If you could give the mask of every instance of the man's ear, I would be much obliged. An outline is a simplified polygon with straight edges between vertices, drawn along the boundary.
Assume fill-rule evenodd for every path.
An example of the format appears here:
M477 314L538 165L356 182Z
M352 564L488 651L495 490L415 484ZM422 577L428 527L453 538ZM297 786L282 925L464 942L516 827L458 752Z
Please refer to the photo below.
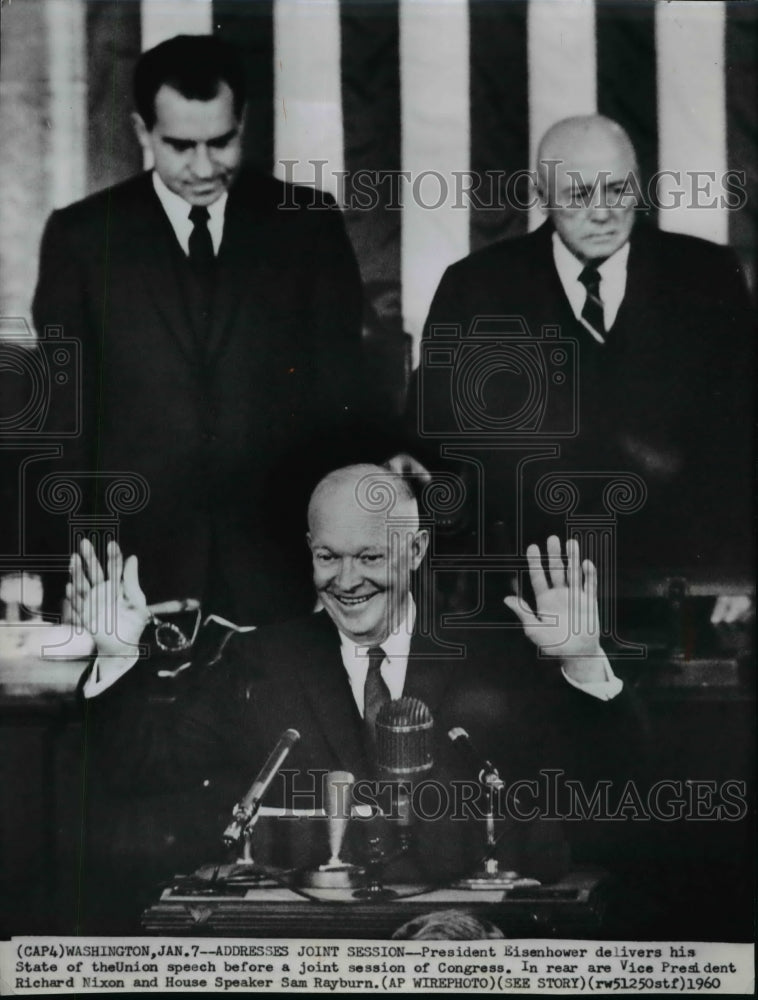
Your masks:
M425 529L420 529L415 533L412 544L411 561L411 568L414 572L422 563L427 551L429 543L429 532Z
M137 138L143 149L147 152L151 152L150 131L147 127L141 115L135 111L130 116L133 127Z
M536 198L536 202L537 206L543 214L546 214L548 209L548 201L547 190L544 178L539 170L531 173L530 182L532 192Z
M306 542L308 546L311 551L313 550L312 536L309 530L306 534Z

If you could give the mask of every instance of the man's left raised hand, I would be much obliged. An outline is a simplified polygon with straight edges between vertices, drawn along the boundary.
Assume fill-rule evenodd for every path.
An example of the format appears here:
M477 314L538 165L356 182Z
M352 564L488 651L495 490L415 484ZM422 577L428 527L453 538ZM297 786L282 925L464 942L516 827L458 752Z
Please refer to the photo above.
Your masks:
M600 645L600 626L597 599L597 576L594 564L589 560L580 561L579 544L574 540L567 541L565 564L558 536L549 536L547 543L548 576L544 572L540 548L534 544L527 547L527 559L536 608L532 609L521 597L508 596L503 601L519 618L529 639L536 645L542 656L559 659L567 675L580 684L606 680L606 658Z

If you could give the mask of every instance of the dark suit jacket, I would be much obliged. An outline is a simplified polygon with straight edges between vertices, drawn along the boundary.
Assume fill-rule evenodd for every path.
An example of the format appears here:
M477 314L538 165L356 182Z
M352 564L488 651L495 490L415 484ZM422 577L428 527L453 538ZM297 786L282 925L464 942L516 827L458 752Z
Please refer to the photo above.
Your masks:
M209 610L254 623L307 610L312 600L302 539L309 476L331 466L322 445L352 417L361 398L361 289L358 268L338 210L329 196L285 184L243 168L230 191L217 273L214 314L209 336L198 329L192 312L187 263L146 173L52 214L44 233L33 313L38 332L53 324L82 343L83 433L49 469L102 474L138 473L150 493L141 511L119 510L122 546L139 555L145 588L151 601L184 596L207 596L209 575L215 585ZM85 480L85 502L79 513L108 513L107 480ZM70 543L64 533L48 546L64 553ZM49 420L65 425L71 414L52 413ZM300 555L301 575L287 565Z
M632 472L642 477L648 490L644 508L634 515L617 514L622 568L644 571L708 566L749 567L750 458L752 321L744 282L735 256L726 248L692 237L665 233L639 222L631 235L625 296L605 344L599 345L573 315L552 260L552 226L548 223L528 236L496 243L448 267L434 298L425 329L421 360L409 402L408 418L420 449L431 462L441 443L475 442L469 453L481 463L490 531L495 521L511 521L504 533L514 545L517 489L523 498L522 545L543 539L545 531L559 529L565 515L552 517L538 510L534 489L540 476L555 471ZM475 332L471 326L478 318L520 316L546 365L541 372L515 357L497 360L495 345L508 340ZM430 352L445 341L433 332L438 326L458 327L458 339L455 360L447 366ZM499 442L520 442L519 452L497 450L486 419L476 425L479 411L489 418L512 418ZM603 512L602 487L584 481L578 514ZM541 445L559 447L559 456L538 458L524 468L519 489L515 461ZM544 339L545 327L559 327L559 338L576 342L560 357ZM461 426L461 402L469 411ZM471 373L463 379L457 375L466 365ZM481 499L480 487L473 485L474 498Z
M296 776L273 782L267 800L271 804L313 805L313 799L293 799L293 792L316 788L316 805L320 804L320 773L329 770L350 770L358 779L375 777L363 738L362 722L352 696L340 654L339 635L328 616L324 612L232 639L215 665L194 664L189 685L171 706L149 706L150 675L140 664L86 706L99 744L94 758L109 782L124 790L187 789L207 799L210 787L224 785L228 807L244 793L284 728L294 727L302 736L283 765ZM424 700L434 716L433 770L427 775L450 789L453 779L476 780L476 768L460 757L446 735L451 726L464 726L481 752L497 763L507 784L538 777L539 768L560 768L567 777L594 783L602 778L624 782L641 773L645 755L644 726L629 690L607 704L571 687L552 664L536 661L532 648L518 628L481 640L468 638L463 657L450 660L431 636L413 635L403 694ZM419 823L422 864L430 875L450 874L474 866L482 851L483 825L457 820ZM559 822L524 823L513 817L507 824L507 862L547 879L559 875L567 862ZM524 811L545 800L542 795L522 805ZM198 825L203 811L196 808L188 822ZM218 841L219 825L208 842ZM435 809L430 799L423 808Z

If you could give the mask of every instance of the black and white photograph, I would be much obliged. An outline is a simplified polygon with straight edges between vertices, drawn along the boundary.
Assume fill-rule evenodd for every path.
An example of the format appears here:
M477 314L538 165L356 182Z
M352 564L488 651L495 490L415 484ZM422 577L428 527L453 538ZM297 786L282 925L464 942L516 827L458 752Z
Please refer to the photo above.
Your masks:
M0 993L151 992L752 992L755 908L754 449L756 260L758 235L757 4L731 0L1 0L0 47Z

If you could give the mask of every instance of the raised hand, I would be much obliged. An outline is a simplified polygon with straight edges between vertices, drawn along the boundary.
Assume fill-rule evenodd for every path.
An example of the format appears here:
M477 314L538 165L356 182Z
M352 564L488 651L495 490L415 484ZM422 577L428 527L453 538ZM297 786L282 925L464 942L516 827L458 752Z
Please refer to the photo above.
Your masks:
M530 578L535 597L536 608L532 609L521 597L506 597L504 602L519 618L529 639L537 646L543 656L552 657L562 660L566 669L582 674L581 680L591 680L603 676L605 657L600 646L600 628L597 600L597 583L595 566L588 559L581 563L578 543L574 540L567 541L565 565L559 539L555 536L549 536L547 543L547 559L549 580L544 572L539 545L530 545L526 551Z
M108 543L106 568L104 572L90 541L83 540L78 554L72 555L70 566L71 580L66 586L66 594L71 604L74 622L93 636L99 656L137 656L139 639L150 617L144 594L139 584L137 557L132 555L124 562L120 547L114 542Z
M425 485L432 481L432 475L423 464L409 454L401 451L389 459L386 463L388 469L397 475L418 478L421 483Z

